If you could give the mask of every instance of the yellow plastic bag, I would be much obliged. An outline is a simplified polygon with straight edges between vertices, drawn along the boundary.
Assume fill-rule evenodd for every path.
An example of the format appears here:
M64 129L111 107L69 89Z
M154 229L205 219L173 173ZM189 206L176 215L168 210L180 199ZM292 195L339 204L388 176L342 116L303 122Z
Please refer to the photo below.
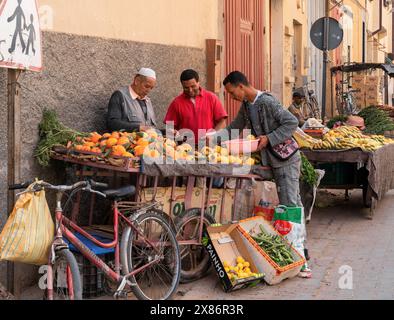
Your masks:
M48 206L45 196L45 191L23 193L18 199L11 214L6 223L0 235L0 260L5 260L18 262L37 265L42 265L47 264L50 250L54 237L54 231L55 227ZM32 188L34 184L32 184L28 189Z

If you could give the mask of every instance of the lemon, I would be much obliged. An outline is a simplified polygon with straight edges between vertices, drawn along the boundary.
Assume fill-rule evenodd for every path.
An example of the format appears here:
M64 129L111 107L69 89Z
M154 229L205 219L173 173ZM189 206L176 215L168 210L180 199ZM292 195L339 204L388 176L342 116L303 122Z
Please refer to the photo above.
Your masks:
M239 263L243 263L246 261L242 258L244 257L239 256L236 258L236 262Z
M243 263L243 264L245 268L249 268L250 267L250 263L246 261Z

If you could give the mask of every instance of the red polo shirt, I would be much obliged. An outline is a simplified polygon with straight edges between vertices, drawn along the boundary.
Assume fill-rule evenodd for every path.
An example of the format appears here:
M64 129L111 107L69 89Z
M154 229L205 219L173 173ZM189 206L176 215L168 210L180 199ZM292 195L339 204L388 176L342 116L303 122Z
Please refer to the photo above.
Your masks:
M198 137L198 130L203 129L207 130L214 129L218 122L224 118L228 117L227 113L224 109L218 97L214 94L202 88L201 88L200 93L195 99L195 106L189 97L183 93L173 100L169 107L163 123L174 121L174 126L175 130L188 129L192 130L197 142Z

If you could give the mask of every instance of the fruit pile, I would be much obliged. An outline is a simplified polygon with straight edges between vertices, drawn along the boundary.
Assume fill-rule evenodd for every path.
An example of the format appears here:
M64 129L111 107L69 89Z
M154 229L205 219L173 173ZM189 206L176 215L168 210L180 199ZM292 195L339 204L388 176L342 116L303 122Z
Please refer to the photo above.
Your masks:
M228 276L231 282L232 281L233 282L240 279L243 279L251 277L256 277L257 275L258 274L252 272L250 268L250 263L240 256L236 258L236 262L237 264L233 266L227 261L223 261L223 265Z
M331 130L326 134L324 136L322 140L312 146L312 149L327 150L344 150L348 149L359 148L365 151L369 152L374 151L378 149L387 144L394 143L394 140L387 139L383 136L379 136L375 135L369 136L362 134L361 130L356 127L348 126L342 126Z
M300 147L315 150L345 150L359 148L364 151L371 152L376 150L387 144L394 143L394 140L385 138L384 136L374 135L364 135L361 130L356 127L350 126L341 126L327 132L322 139L315 139L298 131L293 135Z
M200 152L196 152L196 158L202 160L206 159L208 163L213 163L241 165L245 165L252 166L256 164L256 160L250 156L238 155L230 155L228 149L220 146L217 146L213 148L208 147L204 147Z
M201 151L195 151L190 144L184 143L178 146L176 142L168 138L165 138L154 130L148 130L145 132L135 132L131 133L125 132L116 132L100 134L96 132L88 134L87 137L78 137L75 142L69 141L68 148L76 151L96 154L102 157L120 157L133 158L142 156L152 159L170 159L182 162L190 162L201 161L212 164L230 164L247 165L251 166L256 164L256 160L250 156L236 155L230 155L227 149L223 147L217 146L213 148L207 147L202 148Z
M158 138L158 134L153 130L151 131L134 133L122 132L105 133L102 135L96 132L90 133L88 137L79 137L74 143L70 141L68 145L68 148L78 151L83 152L95 153L104 157L123 157L130 158L137 157L143 154L147 146Z

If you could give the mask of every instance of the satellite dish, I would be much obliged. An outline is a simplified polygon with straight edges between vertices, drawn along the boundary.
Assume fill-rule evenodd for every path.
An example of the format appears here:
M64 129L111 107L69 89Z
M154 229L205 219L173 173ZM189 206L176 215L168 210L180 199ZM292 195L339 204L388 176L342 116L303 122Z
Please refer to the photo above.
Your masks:
M343 37L343 31L342 27L339 22L335 19L330 17L324 17L317 20L312 26L310 33L310 37L312 42L314 46L321 50L331 50L335 49L342 43ZM325 37L325 23L327 23L327 30L328 36L326 41Z

